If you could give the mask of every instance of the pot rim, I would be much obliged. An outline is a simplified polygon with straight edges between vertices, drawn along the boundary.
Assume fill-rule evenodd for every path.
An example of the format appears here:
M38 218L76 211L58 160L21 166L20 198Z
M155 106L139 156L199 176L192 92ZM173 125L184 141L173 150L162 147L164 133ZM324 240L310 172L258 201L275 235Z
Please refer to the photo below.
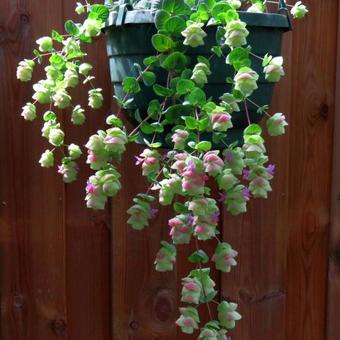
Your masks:
M238 11L241 20L247 23L247 26L260 27L274 28L281 29L284 31L288 31L292 29L290 20L289 16L285 14L273 13L253 13L242 11ZM109 17L105 25L104 30L109 28L113 26L130 25L153 24L156 11L146 10L128 10L127 11L125 7L124 13L115 13L111 12ZM119 23L117 22L119 19ZM118 17L123 16L120 18Z

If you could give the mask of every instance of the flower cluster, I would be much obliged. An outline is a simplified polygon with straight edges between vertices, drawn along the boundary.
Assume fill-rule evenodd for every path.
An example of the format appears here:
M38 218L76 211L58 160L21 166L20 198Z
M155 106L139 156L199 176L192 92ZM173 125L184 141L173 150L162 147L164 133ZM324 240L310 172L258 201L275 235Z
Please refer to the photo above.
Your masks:
M212 258L212 261L215 262L216 268L217 269L223 272L230 272L232 266L236 266L237 264L235 257L239 254L233 249L232 249L231 245L227 243L222 242L218 244L216 248L215 253Z
M128 222L132 227L133 229L137 230L141 230L145 228L150 223L147 221L153 217L153 212L150 203L154 201L154 197L149 195L142 194L138 194L133 200L134 204L131 208L129 208L127 212L130 216Z
M181 214L169 220L169 227L171 228L170 233L170 235L174 244L189 244L192 236L193 231L192 224L193 219L191 215L186 214Z
M97 171L94 175L89 178L86 188L86 201L87 207L97 210L100 209L104 209L108 198L110 197L114 197L121 188L121 185L119 179L120 175L112 165L107 167L107 169Z
M224 301L218 305L218 318L221 326L226 328L227 329L231 329L235 328L237 320L238 322L241 318L241 316L236 310L238 306L236 303L229 303L225 301Z
M162 272L172 271L176 262L176 248L172 245L167 242L163 241L161 243L162 247L161 248L158 252L156 256L155 263L155 268L157 271Z
M206 62L203 62L203 61L196 64L193 70L191 78L197 85L202 86L207 83L208 83L208 76L211 75L210 65Z
M218 224L219 218L220 213L215 200L211 198L199 198L188 202L188 208L191 212L193 216L193 221L194 233L195 237L199 240L208 240L213 238L216 234L216 229Z

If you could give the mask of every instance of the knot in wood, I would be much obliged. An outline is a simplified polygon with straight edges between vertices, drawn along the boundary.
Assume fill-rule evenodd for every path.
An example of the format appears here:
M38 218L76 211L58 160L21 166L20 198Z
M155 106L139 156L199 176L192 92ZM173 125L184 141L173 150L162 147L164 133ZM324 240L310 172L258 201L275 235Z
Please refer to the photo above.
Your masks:
M137 330L139 328L139 324L136 320L132 320L129 325L130 328L134 330Z
M66 332L66 323L64 319L56 319L51 321L51 329L55 335L61 337L65 336Z
M329 110L329 105L325 102L321 103L321 104L319 108L319 113L322 118L326 119L328 118Z

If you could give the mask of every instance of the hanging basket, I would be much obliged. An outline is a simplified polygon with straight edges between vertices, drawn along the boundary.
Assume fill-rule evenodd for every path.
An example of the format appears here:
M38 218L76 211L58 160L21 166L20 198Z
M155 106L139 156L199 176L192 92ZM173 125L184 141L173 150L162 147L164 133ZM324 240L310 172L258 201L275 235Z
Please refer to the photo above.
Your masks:
M128 10L128 5L122 5L117 13L112 13L104 30L107 37L107 51L109 59L112 84L115 95L121 98L125 95L122 84L125 77L138 76L138 71L134 63L143 64L143 59L156 53L151 43L151 39L156 30L154 23L155 12L146 10ZM252 52L257 55L263 56L267 53L275 57L281 54L282 37L284 32L291 30L291 23L287 13L282 14L278 13L252 13L239 11L240 19L247 23L247 28L250 32L247 43L252 47ZM230 92L231 88L225 79L234 77L234 71L232 67L226 64L225 59L215 57L211 64L212 75L208 77L208 83L204 88L207 98L211 97L216 102L223 93ZM263 73L262 60L252 57L252 67L260 76L258 83L258 88L250 99L261 106L269 104L272 98L274 84L266 81ZM133 101L125 112L129 120L134 124L138 124L134 117L135 110L139 109L141 116L145 116L150 100L159 99L152 88L140 83L142 91L135 95ZM211 48L216 45L216 25L205 28L207 35L205 39L205 45L197 48L188 48L186 53L190 58L192 68L196 64L198 56L211 57ZM241 104L241 111L232 114L233 129L229 129L224 143L229 144L234 142L243 143L243 130L248 124L244 108ZM248 104L251 123L258 123L263 116L257 113L257 109L254 105ZM166 73L161 68L154 70L159 84L166 86ZM168 130L164 132L163 136L157 136L166 145L166 135L171 131L171 126L167 126ZM151 137L146 135L146 139Z

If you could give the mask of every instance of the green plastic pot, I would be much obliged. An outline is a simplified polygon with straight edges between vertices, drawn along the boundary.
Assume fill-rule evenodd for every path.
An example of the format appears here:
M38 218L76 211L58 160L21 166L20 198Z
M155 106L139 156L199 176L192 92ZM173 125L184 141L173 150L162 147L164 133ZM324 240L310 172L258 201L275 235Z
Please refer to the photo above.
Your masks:
M134 65L136 63L143 65L143 59L156 53L151 42L151 36L157 32L154 23L155 12L143 10L127 10L126 6L119 9L118 14L111 14L105 29L107 40L107 51L109 59L112 84L115 95L121 98L125 96L122 86L123 80L127 77L138 76L138 71ZM282 37L283 33L291 29L290 19L287 15L279 14L263 14L243 12L239 12L240 19L247 23L247 27L250 32L248 42L252 47L252 52L262 57L267 53L276 56L281 54ZM211 64L212 75L208 79L209 83L204 87L208 98L212 97L216 102L223 93L230 91L230 85L225 81L229 77L234 77L234 69L225 63L225 59L216 57ZM274 88L274 84L266 81L263 74L262 61L254 57L252 61L252 67L260 76L258 83L258 89L250 99L261 106L270 104ZM134 112L138 108L142 117L146 114L149 102L153 99L159 99L154 93L152 88L140 83L142 91L136 95L134 101L125 112L131 123L138 124L134 117ZM241 112L235 112L232 116L233 128L226 135L225 144L236 142L243 144L243 130L249 124L241 103ZM201 47L188 49L187 54L190 58L193 67L197 61L197 56L201 55L208 58L212 55L211 48L216 45L215 35L217 27L211 26L206 29L205 45ZM261 120L262 115L257 113L257 108L250 104L248 106L251 122L256 123ZM158 84L166 86L166 73L160 69L156 71ZM171 125L159 140L164 143L167 134L171 129ZM147 134L146 139L151 138Z

